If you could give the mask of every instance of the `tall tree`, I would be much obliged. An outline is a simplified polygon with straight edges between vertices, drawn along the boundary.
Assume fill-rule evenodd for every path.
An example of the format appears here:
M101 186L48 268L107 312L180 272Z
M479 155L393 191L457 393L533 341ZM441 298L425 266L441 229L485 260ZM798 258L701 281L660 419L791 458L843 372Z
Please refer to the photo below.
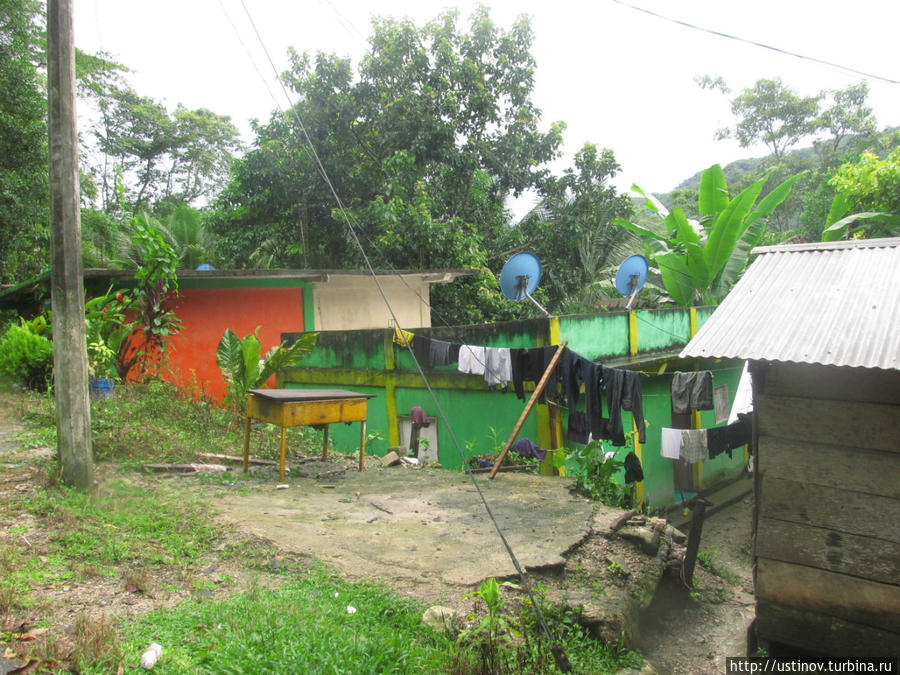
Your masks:
M102 122L94 129L103 165L95 169L103 186L104 210L114 211L119 204L114 169L125 190L126 199L134 209L144 209L157 200L172 198L187 202L213 195L224 182L233 153L240 147L237 130L227 117L217 115L205 109L191 111L179 106L171 116L163 105L124 86L109 87L98 99Z
M330 192L320 176L297 120L301 122L376 267L401 269L464 267L488 270L488 252L498 249L509 219L503 205L506 197L543 184L549 174L545 164L557 155L563 125L555 124L546 132L539 131L540 113L532 101L534 62L530 52L533 36L528 20L520 17L508 31L495 26L484 7L471 16L467 31L460 28L457 13L448 12L419 28L408 20L379 19L374 22L370 51L354 75L350 62L333 56L293 54L291 70L284 76L299 98L294 110L287 117L275 113L268 124L257 128L256 146L236 163L231 183L224 191L211 222L235 261L248 261L261 246L282 265L361 267L362 257L348 237L347 228ZM435 290L432 304L438 321L479 321L503 311L495 277L485 275Z
M837 152L843 141L851 134L864 137L868 136L876 131L876 120L867 100L869 90L866 81L851 85L842 90L833 90L825 94L832 98L832 105L823 111L816 123L816 127L830 134L829 148L832 153Z
M784 84L780 78L758 80L754 87L745 89L731 101L732 113L740 119L733 128L727 128L719 131L716 137L723 138L734 136L743 148L762 142L776 159L782 158L787 150L815 131L821 96L801 97L790 87Z
M575 154L574 166L565 169L562 176L548 179L543 189L544 195L540 205L524 217L518 228L522 237L522 247L532 250L544 264L547 280L542 285L548 295L548 309L553 312L564 310L579 311L587 308L579 306L590 295L588 291L605 274L628 255L642 248L640 238L633 233L613 223L614 219L628 217L632 211L628 195L619 194L611 182L620 169L611 149L598 149L594 144L587 144Z
M43 59L43 44L41 34L44 26L42 4L37 0L8 0L0 5L0 281L7 282L24 279L37 273L46 261L49 242L48 215L48 156L45 90L40 75Z

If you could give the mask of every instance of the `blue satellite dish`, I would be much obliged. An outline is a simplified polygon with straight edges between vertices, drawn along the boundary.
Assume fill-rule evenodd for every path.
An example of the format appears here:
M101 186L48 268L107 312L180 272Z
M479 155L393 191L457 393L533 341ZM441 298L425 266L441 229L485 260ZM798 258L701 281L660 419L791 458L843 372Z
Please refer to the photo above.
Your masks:
M519 301L531 296L538 286L541 278L542 265L534 254L527 252L514 254L505 264L500 275L500 288L505 297L512 300Z
M203 263L203 264L198 265L196 269L198 271L214 271L217 269L212 265L207 263Z
M633 297L642 287L647 280L649 265L647 259L641 255L632 255L621 264L617 272L615 280L615 287L620 294L625 297Z

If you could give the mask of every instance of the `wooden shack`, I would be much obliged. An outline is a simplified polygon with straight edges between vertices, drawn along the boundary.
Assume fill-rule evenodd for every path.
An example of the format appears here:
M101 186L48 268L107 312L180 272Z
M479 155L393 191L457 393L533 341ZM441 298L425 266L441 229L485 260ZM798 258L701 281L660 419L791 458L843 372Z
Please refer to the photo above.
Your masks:
M755 632L761 643L775 643L814 653L844 656L900 654L900 383L900 238L757 248L758 258L685 350L682 356L748 359L753 380L755 480L754 543L756 610Z

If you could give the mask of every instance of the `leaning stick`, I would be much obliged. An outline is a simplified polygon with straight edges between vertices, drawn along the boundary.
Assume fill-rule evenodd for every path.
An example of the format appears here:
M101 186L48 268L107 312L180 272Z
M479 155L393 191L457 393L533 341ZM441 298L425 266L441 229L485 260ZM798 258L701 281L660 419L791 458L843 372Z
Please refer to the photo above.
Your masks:
M551 361L537 385L532 395L513 430L509 439L497 459L489 476L490 480L494 478L520 430L544 389L563 352L567 345L567 341L563 341L559 346Z

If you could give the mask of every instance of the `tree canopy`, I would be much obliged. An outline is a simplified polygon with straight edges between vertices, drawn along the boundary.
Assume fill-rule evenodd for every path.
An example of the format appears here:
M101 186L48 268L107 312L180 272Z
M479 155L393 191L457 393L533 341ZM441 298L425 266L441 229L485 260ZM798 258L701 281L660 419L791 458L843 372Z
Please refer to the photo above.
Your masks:
M257 127L254 147L235 165L232 178L216 205L210 221L232 259L249 264L263 255L282 265L318 267L360 267L364 263L316 161L320 161L374 267L399 269L488 268L489 253L501 249L508 232L505 199L530 188L540 188L549 176L547 162L557 156L563 127L560 122L540 130L540 112L532 101L534 62L530 52L533 35L528 20L520 17L508 30L495 25L482 7L463 29L456 12L446 12L419 29L409 20L376 19L369 53L354 75L350 62L330 54L292 54L291 70L284 76L299 99L293 110ZM504 310L494 279L484 276L434 290L435 319L451 323L483 320Z
M40 3L36 0L10 0L0 5L0 121L0 233L0 282L22 280L39 272L49 245L48 211L49 189L48 141L46 116L47 110L45 87L40 75L45 47L42 40L43 22Z

